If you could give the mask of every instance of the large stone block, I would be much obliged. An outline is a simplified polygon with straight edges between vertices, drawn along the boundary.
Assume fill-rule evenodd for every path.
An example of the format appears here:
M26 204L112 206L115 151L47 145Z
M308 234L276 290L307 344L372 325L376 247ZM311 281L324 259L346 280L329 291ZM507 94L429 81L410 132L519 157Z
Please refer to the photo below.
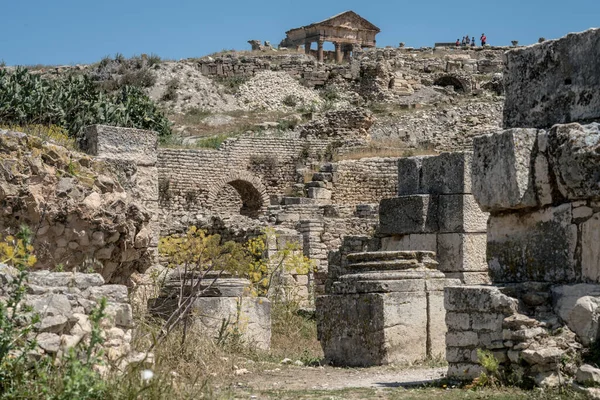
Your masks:
M388 235L399 235L417 233L432 233L438 231L437 204L437 197L425 195L414 195L389 199L385 199L380 202L379 216L380 220L379 230L381 234Z
M556 178L556 184L561 194L569 200L600 198L599 172L600 168L600 125L596 123L583 125L575 124L557 125L548 131L548 153L549 163Z
M525 127L546 128L555 124L589 120L600 118L600 93L597 89L600 85L600 29L593 29L580 33L570 34L563 38L509 51L505 54L505 66L504 81L506 97L504 111L504 127Z
M600 285L588 284L577 284L575 285L568 285L556 286L552 288L552 294L555 312L568 326L571 330L577 334L581 342L586 346L600 337Z
M532 158L536 149L538 132L536 129L510 129L502 132L474 137L473 171L473 193L482 210L487 211L495 211L533 207L537 205Z
M269 349L271 337L271 308L269 300L265 298L237 297L197 297L193 306L194 326L212 336L218 333L223 325L229 323L228 329L235 328L241 333L242 338L247 344L262 349Z
M411 195L419 193L420 183L421 177L420 177L422 161L425 157L408 157L398 159L398 196Z
M440 195L438 201L438 213L439 221L438 225L440 233L466 232L472 233L485 233L487 229L487 224L488 214L482 211L472 195Z
M593 215L590 219L581 224L581 271L583 280L595 282L600 282L600 213L598 213Z
M487 256L490 273L493 282L516 282L526 280L544 282L573 282L580 278L581 274L576 255L578 232L577 226L572 223L572 217L571 204L567 203L559 206L533 212L520 214L515 213L490 217L488 228Z
M437 252L437 234L409 234L407 235L401 235L386 237L381 239L381 251L428 251Z
M459 313L467 313L471 314L476 312L487 313L495 312L504 314L508 316L516 313L518 309L518 300L510 297L502 293L498 287L490 286L449 286L445 288L445 309L448 316L450 312Z
M439 261L439 269L443 272L486 272L488 268L486 257L487 237L485 233L451 233L447 234L439 234L437 237L437 257Z
M443 153L438 156L423 158L420 185L420 193L427 194L467 194L471 193L471 170L472 154L467 152L458 152L454 153Z
M326 359L336 365L360 367L400 362L407 362L426 358L427 353L427 321L427 302L424 291L420 293L373 293L367 294L319 296L316 300L318 333ZM386 310L394 310L393 314Z
M83 135L79 142L81 149L89 154L103 158L108 159L124 161L132 161L139 165L155 165L157 161L157 155L158 137L157 132L130 128L125 128L102 125L93 125L85 128Z

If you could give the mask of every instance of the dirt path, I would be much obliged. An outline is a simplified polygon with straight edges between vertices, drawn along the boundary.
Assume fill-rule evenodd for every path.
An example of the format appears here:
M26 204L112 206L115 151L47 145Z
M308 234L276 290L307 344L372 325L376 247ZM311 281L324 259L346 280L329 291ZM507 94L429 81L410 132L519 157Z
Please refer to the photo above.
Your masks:
M435 368L413 368L389 366L357 369L326 367L308 367L280 366L275 368L254 372L241 376L238 383L257 390L272 390L276 389L291 390L337 390L351 388L390 388L415 386L434 382L445 377L447 367Z

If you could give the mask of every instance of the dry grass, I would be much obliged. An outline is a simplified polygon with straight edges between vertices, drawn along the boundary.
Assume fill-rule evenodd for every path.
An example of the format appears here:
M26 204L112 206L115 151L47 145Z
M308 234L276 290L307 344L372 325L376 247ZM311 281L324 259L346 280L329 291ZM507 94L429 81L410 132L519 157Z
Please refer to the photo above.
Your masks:
M174 114L168 117L176 127L186 126L186 136L210 137L211 136L221 135L232 136L250 131L257 131L257 125L266 121L270 121L277 122L291 115L291 112L241 111L243 110L220 113L222 115L234 118L229 123L217 126L206 123L206 119L213 114L211 112L197 109L192 109L183 114Z

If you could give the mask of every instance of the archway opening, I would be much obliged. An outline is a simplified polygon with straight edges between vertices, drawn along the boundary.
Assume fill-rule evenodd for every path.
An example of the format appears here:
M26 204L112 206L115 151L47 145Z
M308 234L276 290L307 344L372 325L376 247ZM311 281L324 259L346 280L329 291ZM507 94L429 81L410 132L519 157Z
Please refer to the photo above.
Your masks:
M252 218L257 218L261 213L264 203L263 198L259 190L250 182L241 179L237 179L229 182L220 189L216 196L214 208L220 212L233 213L237 213Z
M462 81L457 78L452 76L450 76L446 75L441 77L434 81L434 85L443 87L452 86L456 92L457 91L466 92L467 90Z

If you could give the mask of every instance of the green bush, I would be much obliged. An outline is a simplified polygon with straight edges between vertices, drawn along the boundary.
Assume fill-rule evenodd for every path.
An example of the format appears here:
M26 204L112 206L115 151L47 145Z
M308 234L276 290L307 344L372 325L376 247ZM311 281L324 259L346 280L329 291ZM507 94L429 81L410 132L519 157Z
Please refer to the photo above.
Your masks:
M164 101L176 101L178 97L177 89L179 88L180 84L179 80L176 78L171 78L166 84L166 89L162 97L163 102Z
M170 123L166 117L139 87L125 86L114 93L109 94L103 93L90 78L84 75L73 75L56 79L45 79L37 75L32 75L24 68L17 68L14 72L0 71L0 124L11 125L28 125L32 124L55 125L65 128L72 137L77 137L85 125L102 124L151 130L157 131L160 137L171 135Z

